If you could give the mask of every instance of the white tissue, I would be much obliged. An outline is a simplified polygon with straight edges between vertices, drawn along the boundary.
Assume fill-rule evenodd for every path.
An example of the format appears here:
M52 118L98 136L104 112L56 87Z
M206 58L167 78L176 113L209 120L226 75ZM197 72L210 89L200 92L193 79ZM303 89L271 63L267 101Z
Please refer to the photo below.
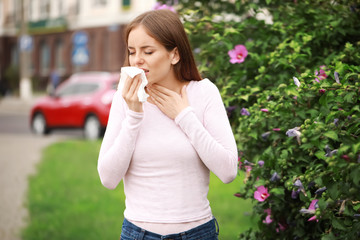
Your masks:
M121 69L121 73L118 89L121 93L124 86L124 84L128 76L132 78L139 74L142 81L137 93L137 95L140 103L141 102L146 102L146 101L149 96L145 91L145 87L148 83L145 73L142 69L135 67L122 67Z

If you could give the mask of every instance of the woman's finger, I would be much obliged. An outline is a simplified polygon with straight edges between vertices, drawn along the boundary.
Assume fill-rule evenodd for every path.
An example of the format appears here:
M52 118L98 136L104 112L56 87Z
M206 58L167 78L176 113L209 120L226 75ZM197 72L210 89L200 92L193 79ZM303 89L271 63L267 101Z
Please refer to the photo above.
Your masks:
M168 96L172 96L174 92L169 89L166 88L162 86L155 84L154 85L153 83L152 88L158 91L159 92L163 93L163 94Z
M136 89L137 91L139 84L140 86L139 82L139 79L138 75L136 76L132 79L131 80L130 78L131 84L128 91L129 95L132 96L136 94L137 93Z
M155 98L160 99L158 100L162 99L160 100L165 100L167 96L159 91L155 89L151 88L149 88L149 91L151 95Z

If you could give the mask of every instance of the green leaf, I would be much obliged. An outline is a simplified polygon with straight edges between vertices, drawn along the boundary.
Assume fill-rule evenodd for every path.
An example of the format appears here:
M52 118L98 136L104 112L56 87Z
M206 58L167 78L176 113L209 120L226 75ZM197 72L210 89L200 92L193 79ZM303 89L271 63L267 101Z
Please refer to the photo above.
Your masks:
M336 183L332 185L328 188L328 190L329 194L332 199L335 200L338 198L339 192L338 184Z
M332 221L332 226L337 229L341 230L345 230L343 231L347 230L345 226L344 226L342 222L340 222L337 218L333 218Z
M328 95L326 94L324 94L320 97L319 102L320 104L326 107L328 103Z
M344 100L349 103L352 103L353 101L353 96L357 93L354 92L350 92L352 93L349 93L344 96Z
M325 152L320 150L316 152L315 155L318 159L325 159Z
M360 170L359 168L355 168L350 174L350 176L353 180L354 184L358 186L360 181Z
M327 131L329 132L325 132L324 135L325 136L329 138L334 140L338 140L338 136L336 132L334 131Z
M275 195L282 196L284 195L284 189L282 188L273 188L270 190L270 194L271 193Z

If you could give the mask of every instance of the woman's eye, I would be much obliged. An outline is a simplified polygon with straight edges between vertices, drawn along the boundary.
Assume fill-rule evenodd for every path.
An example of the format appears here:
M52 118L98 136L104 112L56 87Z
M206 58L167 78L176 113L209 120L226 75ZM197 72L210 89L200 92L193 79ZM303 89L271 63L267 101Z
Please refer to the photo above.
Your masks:
M135 52L129 52L129 55L131 55L135 54Z
M145 52L145 54L150 55L154 52Z

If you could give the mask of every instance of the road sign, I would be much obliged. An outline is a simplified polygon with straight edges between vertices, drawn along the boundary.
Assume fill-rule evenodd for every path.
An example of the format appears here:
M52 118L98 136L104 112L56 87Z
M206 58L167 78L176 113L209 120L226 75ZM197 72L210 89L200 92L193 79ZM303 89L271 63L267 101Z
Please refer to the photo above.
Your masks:
M27 35L24 35L20 37L20 47L21 51L31 51L33 47L33 40L31 36Z
M76 46L85 46L87 44L88 40L88 36L85 32L81 31L77 32L73 35L73 44Z
M80 47L74 47L72 55L72 61L74 65L84 65L88 64L89 60L89 53L88 49L84 46Z

